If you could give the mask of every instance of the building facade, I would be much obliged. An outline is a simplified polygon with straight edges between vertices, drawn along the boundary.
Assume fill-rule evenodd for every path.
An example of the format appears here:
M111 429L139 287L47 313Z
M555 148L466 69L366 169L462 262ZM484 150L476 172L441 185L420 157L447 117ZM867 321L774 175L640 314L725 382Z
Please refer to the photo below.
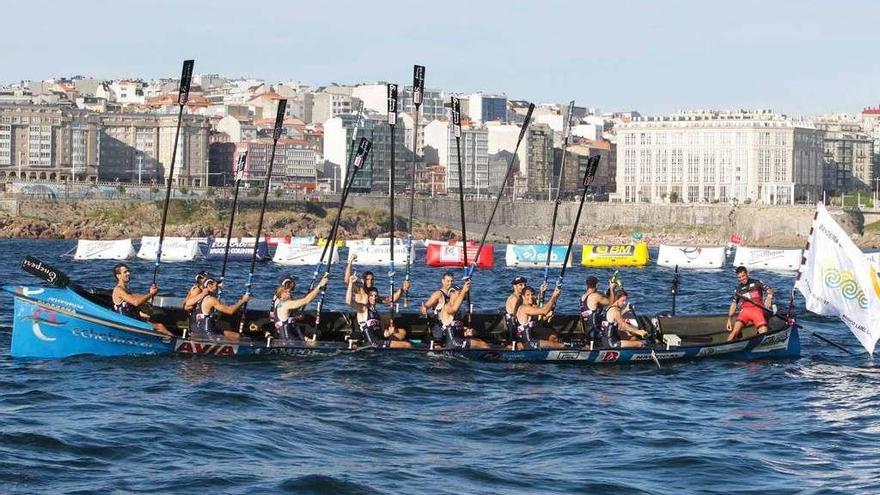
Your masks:
M1 105L0 110L0 179L13 180L17 179L38 180L81 180L96 181L98 174L100 159L101 122L96 115L66 106L36 105Z
M363 124L358 133L358 138L365 137L371 140L372 146L366 165L355 176L351 186L353 191L362 192L388 192L389 188L391 163L391 128L388 124L385 115L369 114L363 120ZM332 118L324 124L324 145L325 173L335 176L336 189L340 191L347 178L347 167L351 148L353 128L357 116L350 114ZM403 120L398 119L394 132L395 191L403 191L408 187L410 163L413 157L411 152L405 146L406 127ZM417 168L421 167L421 163L417 163Z
M697 112L657 118L638 118L618 128L616 184L616 199L627 202L725 202L733 200L769 204L790 204L800 201L814 201L821 195L822 177L823 133L810 124L798 122L764 111L754 112Z
M172 159L175 164L173 183L178 186L204 187L209 181L209 158L208 154L209 126L207 117L196 115L183 115L175 157L174 146L178 119L176 115L154 114L102 114L101 119L100 161L99 180L163 184L170 174Z
M824 131L825 189L830 192L837 193L844 193L854 189L865 189L872 188L872 182L875 177L875 171L873 166L874 148L874 141L872 136L865 131L862 123L854 120L838 119L834 120L820 120L815 123L816 127Z
M480 127L467 126L462 128L460 140L462 176L463 188L466 193L486 193L489 187L488 129ZM436 120L425 126L425 135L424 158L427 165L439 165L446 169L444 190L451 192L459 190L458 152L456 139L449 121L443 120Z

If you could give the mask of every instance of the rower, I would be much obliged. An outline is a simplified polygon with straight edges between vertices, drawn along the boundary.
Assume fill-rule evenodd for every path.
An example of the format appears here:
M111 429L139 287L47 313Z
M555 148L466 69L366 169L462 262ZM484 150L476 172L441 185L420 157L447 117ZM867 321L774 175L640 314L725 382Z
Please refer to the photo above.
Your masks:
M358 326L367 344L379 348L409 348L413 345L406 340L406 331L401 328L395 328L393 319L390 323L389 327L383 331L381 324L381 316L377 309L379 301L378 291L374 286L366 289L367 300L365 303L359 302L354 298L355 286L358 279L356 275L351 275L349 279L345 297L345 301L356 311Z
M299 277L289 274L287 274L282 276L276 289L273 295L269 311L269 316L270 322L274 325L278 323L278 318L275 311L278 301L278 294L284 290L289 290L292 297L294 290Z
M504 315L505 323L508 333L508 339L512 345L517 339L517 329L518 325L516 317L517 311L522 302L523 291L527 284L527 280L521 276L517 276L511 282L512 288L512 292L508 297L505 304L505 313Z
M194 318L190 320L190 328L194 335L204 338L216 340L225 340L231 342L237 342L241 339L239 333L231 330L225 330L220 327L217 321L217 312L230 316L236 313L251 297L249 293L245 293L234 305L230 306L222 304L216 295L219 287L218 281L209 274L204 281L205 292L201 300L196 303L196 310L194 314Z
M443 338L440 329L442 326L439 321L438 316L440 310L450 299L450 290L453 286L454 276L452 272L446 271L441 278L441 288L433 292L429 298L421 304L420 309L421 314L428 318L433 338L439 340Z
M326 287L329 281L329 275L325 274L316 286L311 291L301 298L297 299L292 299L293 289L293 285L289 283L286 287L284 284L277 289L274 298L275 302L274 311L277 320L274 324L276 332L280 339L305 341L313 344L317 339L317 333L310 339L306 338L303 334L299 326L296 325L296 318L300 309L306 306L320 294L322 288Z
M547 303L542 307L538 307L536 303L537 299L534 288L527 286L522 290L522 303L516 312L517 331L515 337L514 343L517 349L525 349L530 350L544 348L560 349L566 347L562 343L552 340L535 339L534 332L538 316L546 316L552 312L561 293L561 289L556 287Z
M580 301L581 317L586 339L591 342L598 342L600 339L599 334L601 327L602 321L605 317L605 311L611 304L615 294L616 284L613 280L609 281L608 295L598 292L598 279L594 276L588 276L585 281L586 285L586 291L581 297Z
M759 334L767 333L768 325L765 312L771 306L774 293L773 289L759 280L750 278L747 268L739 265L736 269L737 279L739 283L734 292L733 299L729 308L726 328L729 333L727 340L729 342L740 336L743 327L750 324L755 326ZM738 306L740 310L736 317L736 323L732 322Z
M367 291L371 288L375 287L375 274L371 271L365 271L362 277L362 283L356 283L354 289L355 293L354 296L356 301L365 304L367 300ZM387 296L379 296L378 304L389 304L396 303L403 294L408 292L410 288L410 284L409 280L404 280L401 287L393 294L390 300ZM352 274L352 263L357 260L357 255L352 252L344 270L344 279L347 283Z
M628 302L628 293L624 290L619 290L614 295L614 300L607 309L605 321L600 329L601 347L606 348L639 348L645 346L645 341L640 339L645 339L648 333L631 325L627 322L622 313L627 306Z
M458 313L460 307L471 287L471 279L466 279L461 289L454 287L450 288L450 300L440 309L438 314L444 338L444 349L486 349L490 348L489 344L482 340L473 336L475 331L471 328L466 328Z
M114 266L113 271L117 284L113 289L111 297L114 310L122 315L151 323L155 331L168 336L173 335L161 322L149 322L149 316L141 311L141 307L153 298L158 292L158 287L154 284L150 286L149 292L145 294L137 295L130 293L128 289L128 285L131 277L131 272L125 263L120 263Z
M204 291L204 281L209 272L203 270L198 272L195 278L195 283L189 290L185 297L183 307L185 311L190 312L194 309L196 303L201 297Z

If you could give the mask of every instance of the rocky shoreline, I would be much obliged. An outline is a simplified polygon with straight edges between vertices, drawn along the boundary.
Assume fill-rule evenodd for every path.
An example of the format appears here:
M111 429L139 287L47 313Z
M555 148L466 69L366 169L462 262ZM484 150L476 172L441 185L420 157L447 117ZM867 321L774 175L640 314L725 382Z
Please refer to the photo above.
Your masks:
M29 200L16 203L17 215L0 209L0 238L39 239L121 239L158 234L163 205L161 201L89 200L70 201ZM685 218L680 223L661 225L625 225L583 219L575 243L623 244L631 243L638 238L651 244L708 245L723 245L729 242L731 229L709 221L703 222ZM222 200L174 200L169 207L166 235L188 237L224 237L228 227L230 202ZM275 236L298 235L327 236L336 211L335 205L324 205L308 202L270 203L264 219L264 234ZM345 209L340 226L340 239L354 239L388 236L390 215L383 207L360 205ZM779 230L768 232L745 232L745 243L758 247L801 247L806 237L804 225L794 226L791 210L780 210ZM508 243L545 243L549 225L505 225L500 223L489 231L489 241ZM838 221L860 247L867 249L880 249L880 233L873 230L863 234L863 223L857 214L841 212ZM414 237L443 240L460 238L458 227L435 217L435 223L416 223ZM254 236L258 219L259 204L243 204L236 215L233 236ZM730 223L748 223L754 212L746 210L729 214ZM567 243L570 228L561 223L557 230L556 243ZM398 216L394 224L398 235L406 231L406 218ZM469 239L479 238L482 226L469 223Z

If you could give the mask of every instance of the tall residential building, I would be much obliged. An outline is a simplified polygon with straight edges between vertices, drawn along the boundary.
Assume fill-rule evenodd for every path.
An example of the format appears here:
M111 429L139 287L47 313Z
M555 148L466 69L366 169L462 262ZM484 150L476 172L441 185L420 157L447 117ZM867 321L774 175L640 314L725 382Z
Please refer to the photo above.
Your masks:
M562 192L561 196L570 199L583 193L583 179L585 175L587 163L592 156L600 156L600 162L590 189L591 193L602 196L615 191L615 172L616 166L614 158L614 145L607 141L582 140L577 143L568 145L566 161L561 184ZM554 167L554 182L558 177L561 167L562 149L555 149L556 163Z
M317 186L317 171L315 153L305 140L283 138L278 140L275 151L270 188L274 189L280 187L305 190L314 190ZM263 186L267 173L273 144L271 139L262 139L238 143L235 144L235 148L230 154L219 154L226 149L224 144L212 145L212 150L217 147L217 157L225 160L220 166L225 167L228 174L232 176L239 155L244 152L248 153L243 179L252 186Z
M423 101L420 107L420 120L426 122L438 119L450 117L450 110L448 107L449 102L441 90L425 88L423 94ZM412 86L403 86L400 96L400 112L413 114L415 110L415 106L412 99Z
M0 105L0 179L81 180L93 181L97 179L100 154L100 122L98 116L66 106L32 105Z
M357 173L351 186L354 191L365 192L387 192L390 178L391 152L391 128L387 123L385 115L370 114L365 116L357 138L364 137L372 141L372 148L366 165ZM349 114L332 118L324 124L324 145L325 173L336 178L336 189L340 190L346 179L348 159L351 148L351 141L355 115ZM395 191L402 192L407 188L409 177L409 167L412 156L404 144L406 129L403 120L399 119L394 130L395 154Z
M154 114L101 114L100 164L99 179L104 180L116 180L141 183L150 182L163 183L168 178L173 157L175 137L178 120L176 115ZM209 125L207 117L196 115L183 115L175 159L174 184L180 186L204 187L209 181L208 159Z
M468 115L471 120L478 122L507 121L507 97L502 95L487 95L480 93L475 93L468 97Z
M637 118L618 127L617 198L627 202L654 202L673 201L696 202L759 201L766 204L789 204L799 201L814 201L821 194L822 176L823 132L809 124L793 121L768 111L748 112L725 112L707 111L652 118Z
M875 176L873 164L874 150L874 141L872 136L865 131L862 122L842 117L834 119L825 119L815 122L816 127L824 131L825 189L837 193L844 193L855 188L872 188L872 181Z
M349 95L332 93L333 92L308 92L304 94L303 111L303 119L306 123L313 124L322 124L331 118L351 113L357 105L357 99Z
M544 199L548 197L553 179L554 150L553 145L554 132L549 125L533 123L528 128L527 135L520 147L525 147L525 165L519 175L526 177L526 196Z
M470 193L488 192L489 181L488 130L481 127L469 127L462 127L460 140L462 177L464 191ZM427 166L437 164L446 169L444 190L451 192L459 190L458 157L457 145L449 120L435 120L425 127L424 159Z

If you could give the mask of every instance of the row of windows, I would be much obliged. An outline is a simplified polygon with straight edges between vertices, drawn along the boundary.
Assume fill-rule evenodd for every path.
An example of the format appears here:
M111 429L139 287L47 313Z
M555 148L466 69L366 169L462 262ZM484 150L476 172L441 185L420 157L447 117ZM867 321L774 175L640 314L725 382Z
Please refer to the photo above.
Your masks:
M627 146L649 146L682 145L686 144L692 146L702 145L707 146L714 146L718 145L727 146L736 144L742 146L747 144L749 134L756 134L742 131L719 131L679 132L629 132L623 133L623 144ZM757 144L764 145L788 146L790 131L758 131L757 136Z

